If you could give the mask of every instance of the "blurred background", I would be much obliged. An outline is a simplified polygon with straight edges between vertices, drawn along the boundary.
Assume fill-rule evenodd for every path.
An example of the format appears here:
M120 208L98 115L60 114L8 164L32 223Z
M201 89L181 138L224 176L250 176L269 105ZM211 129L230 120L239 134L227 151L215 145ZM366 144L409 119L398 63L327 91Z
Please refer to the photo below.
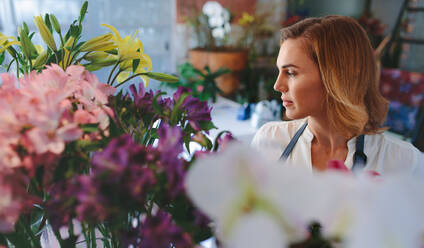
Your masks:
M108 31L101 23L110 24L117 28L122 36L135 34L143 43L145 53L151 57L154 71L177 75L180 79L179 85L190 87L199 98L213 102L217 123L223 128L233 129L237 125L240 138L245 135L248 142L255 130L266 121L277 119L285 119L279 96L272 88L277 72L275 62L279 47L279 30L309 16L321 16L331 14L347 15L356 18L367 32L381 64L381 80L380 84L382 92L390 101L389 115L386 125L390 127L390 131L400 138L408 140L421 149L424 149L423 123L424 79L424 0L418 0L221 0L217 1L195 0L89 0L88 12L83 28L83 39L87 40ZM16 27L24 22L28 24L30 30L36 30L33 20L34 16L46 13L54 13L63 27L68 27L79 14L83 0L0 0L0 33L17 36ZM148 86L154 89L165 88L171 91L173 87L153 80ZM95 72L104 82L109 70ZM35 36L33 40L36 44L41 38ZM273 99L278 103L272 104Z

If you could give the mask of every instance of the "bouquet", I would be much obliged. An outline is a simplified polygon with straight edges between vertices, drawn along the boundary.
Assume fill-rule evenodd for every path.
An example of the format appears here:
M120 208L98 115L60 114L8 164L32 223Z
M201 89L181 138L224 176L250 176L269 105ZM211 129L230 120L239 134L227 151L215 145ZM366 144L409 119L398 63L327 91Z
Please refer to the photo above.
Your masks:
M180 87L171 97L160 91L147 91L145 87L149 78L170 82L179 81L176 77L152 71L150 57L144 53L141 41L134 36L121 37L113 26L106 25L112 32L81 42L82 25L87 9L86 1L82 7L79 18L71 24L64 36L58 21L53 14L35 17L35 22L46 47L34 45L31 40L34 34L29 31L25 23L19 29L19 38L4 35L0 37L0 64L4 63L8 73L14 68L15 75L9 73L1 74L0 103L0 247L75 247L81 243L89 247L190 247L211 236L210 220L195 207L187 196L184 184L186 172L196 158L202 154L216 151L219 144L225 143L230 136L212 142L207 136L208 131L214 128L207 103L193 97L190 90ZM112 67L107 83L102 83L90 72L104 67ZM139 76L144 81L137 85L131 84L127 93L117 87ZM189 145L197 142L200 149L195 154ZM55 31L60 42L59 46L53 36Z

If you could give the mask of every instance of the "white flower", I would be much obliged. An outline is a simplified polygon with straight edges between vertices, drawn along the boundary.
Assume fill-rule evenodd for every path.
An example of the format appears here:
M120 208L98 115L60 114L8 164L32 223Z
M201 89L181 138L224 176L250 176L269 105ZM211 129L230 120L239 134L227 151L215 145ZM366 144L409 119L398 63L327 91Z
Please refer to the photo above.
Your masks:
M221 15L225 22L228 23L230 20L230 13L228 9L223 9L221 13Z
M213 219L217 227L216 233L227 247L282 247L288 243L305 239L307 226L314 221L318 221L323 227L323 235L328 238L340 238L345 248L354 248L371 247L375 248L394 247L419 247L423 241L424 227L424 179L405 174L389 175L373 178L365 173L356 177L351 174L334 171L329 171L313 174L302 166L270 163L251 148L238 144L231 144L222 152L196 161L188 173L186 181L187 192L195 204Z
M265 212L271 216L281 230L287 231L287 239L296 240L305 238L305 232L306 228L303 222L299 221L294 217L290 216L285 212L285 208L280 208L279 202L272 202L277 198L283 198L284 194L291 195L285 199L291 199L283 205L289 209L291 213L295 213L294 210L298 204L296 200L290 201L298 197L291 187L280 190L276 187L282 186L274 180L280 181L284 171L290 169L280 164L275 165L268 162L255 151L249 147L235 144L229 144L226 150L221 153L198 160L189 171L186 180L186 187L189 195L197 206L201 209L215 221L217 226L217 234L221 237L231 239L230 233L238 233L234 230L237 226L239 219L252 211L259 210ZM263 230L257 228L257 232L262 232ZM296 180L303 180L300 178L296 179L292 178Z
M220 16L223 10L223 8L218 2L214 1L208 1L203 5L202 12L209 17L216 16Z
M224 25L224 18L223 20L222 16L213 16L208 18L208 22L210 27L220 27Z
M287 247L287 241L283 230L272 217L272 216L263 212L254 212L241 217L238 221L234 227L233 231L230 238L224 243L225 247L238 248L256 248L261 247L278 248Z
M219 27L220 28L214 28L212 31L212 36L217 39L224 39L225 35L225 30L223 28Z

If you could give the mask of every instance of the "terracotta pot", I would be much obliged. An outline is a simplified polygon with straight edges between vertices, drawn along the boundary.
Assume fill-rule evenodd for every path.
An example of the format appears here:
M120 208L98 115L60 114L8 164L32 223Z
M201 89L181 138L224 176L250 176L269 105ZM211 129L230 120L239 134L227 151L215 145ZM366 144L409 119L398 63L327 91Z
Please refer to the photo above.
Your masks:
M248 50L226 51L210 51L198 49L194 49L189 51L189 61L194 67L198 69L203 70L206 65L208 65L211 71L214 72L220 68L223 67L230 69L232 72L221 76L216 79L217 87L222 90L224 95L229 95L233 93L239 89L241 72L247 67L248 57Z

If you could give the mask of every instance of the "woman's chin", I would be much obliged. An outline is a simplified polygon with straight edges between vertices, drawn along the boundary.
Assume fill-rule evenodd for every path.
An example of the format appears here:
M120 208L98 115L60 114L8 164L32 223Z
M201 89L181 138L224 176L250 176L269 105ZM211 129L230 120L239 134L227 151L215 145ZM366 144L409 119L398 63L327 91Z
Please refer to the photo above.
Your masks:
M303 115L294 111L286 110L285 114L285 118L286 117L289 119L293 120L298 119L302 119L306 117L306 116Z

